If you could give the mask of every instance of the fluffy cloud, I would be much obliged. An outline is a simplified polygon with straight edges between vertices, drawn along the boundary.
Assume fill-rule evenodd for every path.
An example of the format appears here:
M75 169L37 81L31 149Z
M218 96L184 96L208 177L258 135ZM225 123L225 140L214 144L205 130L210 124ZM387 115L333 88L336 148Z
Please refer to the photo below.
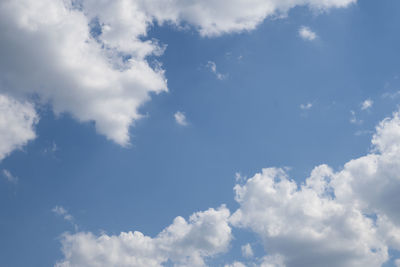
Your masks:
M55 265L59 267L88 266L127 266L131 267L138 266L160 266L169 260L173 262L175 266L205 266L204 258L226 251L231 239L231 229L228 224L228 220L230 213L228 209L223 206L218 209L210 209L206 211L194 213L187 222L183 217L176 217L174 222L154 238L146 236L139 232L124 232L117 236L109 236L105 234L98 237L90 233L65 234L62 242L65 259Z
M268 16L279 16L298 5L306 5L313 9L322 10L335 7L345 7L357 0L251 0L239 0L231 1L228 6L224 0L210 1L192 1L174 0L170 1L150 0L83 0L79 1L65 0L5 0L0 3L1 58L0 65L0 86L3 93L19 97L36 95L43 102L50 102L56 114L67 112L81 122L94 121L97 131L120 145L129 145L129 127L133 122L141 117L137 109L150 99L150 94L167 91L167 83L159 63L149 64L149 56L159 56L163 51L164 47L154 40L145 40L150 25L155 22L172 24L180 26L191 25L204 36L214 36L227 33L253 29Z
M335 172L326 165L317 166L303 184L299 185L288 177L284 170L275 168L264 169L241 185L235 185L236 199L241 206L231 217L231 223L236 226L250 229L261 237L268 255L267 260L262 264L269 266L380 266L388 260L388 248L400 250L400 210L398 205L400 198L400 122L399 113L395 113L392 118L387 118L380 123L372 140L373 149L370 154L348 162L340 172ZM271 259L281 259L279 263L271 263Z
M17 1L5 0L0 3L0 30L2 34L0 41L2 59L0 63L0 81L6 93L17 95L28 95L37 94L43 101L51 101L55 113L69 112L80 121L96 121L96 130L123 146L129 143L129 125L136 119L140 117L137 110L149 97L150 92L158 93L167 89L163 73L160 69L151 68L144 57L159 52L159 47L152 42L138 41L139 35L132 36L130 40L126 40L117 34L109 34L116 37L120 42L115 41L104 32L105 39L98 41L91 37L90 18L85 13L67 1L55 0L21 0ZM116 18L124 8L121 3L112 9ZM133 28L146 27L146 22L137 23ZM130 57L125 60L119 55L124 52L129 53ZM130 16L135 17L135 12L131 13L126 9ZM136 34L146 33L141 30Z
M394 113L392 117L384 119L376 128L376 132L372 139L372 151L365 156L351 160L345 164L342 170L336 172L326 165L317 166L303 183L299 184L289 178L285 170L277 168L266 168L245 181L240 181L234 188L239 208L230 216L229 210L223 206L217 210L211 209L193 214L188 222L181 217L177 217L172 224L154 238L148 237L138 232L122 233L118 236L102 235L98 237L90 233L66 234L62 242L64 257L56 266L159 266L169 261L178 266L205 266L204 259L226 251L232 238L231 226L249 229L261 238L267 254L249 265L257 264L264 267L319 266L338 266L351 267L368 266L375 267L382 266L389 258L389 249L400 250L400 210L399 206L400 184L400 113ZM246 266L241 262L233 262L230 266ZM248 255L249 247L245 246L241 249Z
M0 161L15 149L19 149L29 141L36 137L34 130L35 125L39 119L34 109L33 105L27 102L21 102L5 95L0 95Z
M165 1L155 0L140 0L141 3L146 11L154 16L160 22L168 21L179 25L183 22L193 26L204 36L217 36L225 33L238 32L246 30L252 30L266 18L273 16L284 16L292 8L299 6L307 6L315 10L325 10L331 8L335 8L346 7L350 4L356 2L356 0L262 0L233 0L228 3L223 0L190 1L180 0Z
M309 27L303 26L299 28L299 35L302 39L310 41L315 40L317 38L317 34L310 29Z

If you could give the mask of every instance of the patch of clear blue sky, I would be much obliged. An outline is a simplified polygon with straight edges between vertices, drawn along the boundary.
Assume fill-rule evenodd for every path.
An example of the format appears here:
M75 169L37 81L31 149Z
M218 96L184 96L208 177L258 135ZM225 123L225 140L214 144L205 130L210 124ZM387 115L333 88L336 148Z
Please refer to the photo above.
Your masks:
M317 16L305 8L294 8L286 19L267 20L255 30L248 33L232 34L216 38L202 38L194 31L179 31L167 25L152 28L149 37L168 45L164 55L158 58L165 68L170 92L155 96L141 110L147 117L135 123L131 130L132 148L122 148L96 134L92 123L80 124L67 115L55 118L50 109L43 109L37 131L39 137L21 152L16 152L0 163L0 167L19 177L18 185L8 184L3 178L0 188L0 247L2 264L6 266L49 266L62 257L58 237L65 231L73 231L73 227L50 211L56 205L62 205L74 216L80 230L98 233L103 230L110 234L134 230L153 236L171 223L174 217L180 215L186 218L194 212L226 204L233 212L237 206L234 200L235 171L249 177L265 167L291 167L290 176L301 183L315 166L324 162L338 170L347 160L366 154L370 146L370 134L354 135L358 131L371 131L380 120L395 110L399 99L383 98L384 93L400 90L400 81L395 77L400 73L399 58L400 36L398 31L400 3L394 0L380 1L362 0L350 8L331 11ZM241 260L240 246L248 242L259 243L251 234L235 229L235 239L231 252L210 262L217 266L226 261ZM301 40L297 32L301 25L308 26L317 33L318 39L312 42ZM226 80L218 80L205 66L210 60L215 62L220 73L229 75ZM185 112L189 124L186 128L176 124L172 115L177 111ZM368 98L372 99L374 104L370 111L360 111L360 103ZM350 123L350 110L354 110L364 124L356 125ZM310 110L302 112L298 106L310 102L314 104ZM59 149L52 153L44 152L54 141Z

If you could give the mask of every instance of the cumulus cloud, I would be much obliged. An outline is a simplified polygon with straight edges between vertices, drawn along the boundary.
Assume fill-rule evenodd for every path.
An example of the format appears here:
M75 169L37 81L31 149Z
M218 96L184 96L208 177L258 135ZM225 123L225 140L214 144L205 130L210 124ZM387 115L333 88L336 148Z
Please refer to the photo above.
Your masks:
M174 0L170 1L150 0L105 0L101 1L89 0L74 1L70 0L5 0L0 3L1 58L0 65L0 86L3 93L16 97L37 96L40 101L50 103L56 114L68 113L81 122L93 121L98 132L117 143L124 146L129 144L129 127L142 116L137 109L150 99L150 94L167 91L167 84L161 64L149 61L149 57L161 55L165 47L156 41L146 38L150 26L156 22L160 24L166 23L180 27L189 25L195 28L203 36L217 36L221 34L253 29L268 16L283 16L290 9L300 5L316 10L345 7L357 0L297 0L293 1L269 0L235 0L227 5L225 0L209 1L190 1ZM222 80L225 76L217 72L215 64L210 64L210 69Z
M115 21L110 21L100 2L96 11L89 1L84 1L85 10L78 9L70 1L54 0L5 0L0 3L0 30L2 34L1 43L0 81L6 93L16 95L38 95L42 101L50 101L56 114L68 112L80 121L95 121L97 131L105 135L110 139L122 145L127 145L129 141L129 125L141 116L136 110L149 98L149 92L157 93L168 90L162 69L150 67L145 57L159 52L159 46L151 41L142 41L138 38L146 33L147 22L135 13L135 3L128 1L116 1L107 5ZM101 21L104 33L96 40L92 37L89 25L94 16L94 11ZM129 17L128 23L135 31L119 32L125 29L119 24L125 17ZM126 55L125 60L122 54Z
M268 266L379 266L388 261L388 249L400 250L400 211L398 205L400 198L400 122L399 113L395 113L393 117L383 120L377 127L376 132L372 139L373 150L365 156L347 162L341 171L335 172L326 165L317 166L303 184L298 184L289 178L284 170L276 168L268 168L247 180L245 184L235 186L236 198L241 207L231 216L231 223L236 226L250 229L261 237L268 255L264 263ZM278 263L271 263L273 258Z
M188 124L186 119L186 115L183 112L177 111L174 115L175 120L179 125L186 126Z
M266 252L265 256L249 263L267 267L316 266L342 266L346 267L381 266L389 260L389 250L400 251L400 153L400 115L397 111L393 116L385 119L377 126L371 142L372 146L371 151L364 156L348 161L340 171L335 171L327 165L321 165L314 168L308 178L300 184L290 179L286 169L274 168L266 168L245 181L241 181L234 187L236 200L240 206L231 216L229 211L225 206L196 213L187 221L181 217L177 217L174 222L153 239L138 232L124 232L117 236L102 235L98 236L88 233L65 234L62 241L64 257L56 266L160 266L164 263L171 262L176 266L204 266L207 258L226 251L232 238L231 226L248 229L256 234L262 241ZM243 262L235 262L227 266L244 266ZM249 250L246 244L242 249L245 255ZM64 214L63 209L58 209L60 213Z
M317 34L310 29L310 28L306 26L301 26L299 30L299 35L302 39L310 41L315 40L317 38Z
M0 161L14 150L17 149L21 149L28 141L33 140L36 136L34 130L34 125L38 122L39 118L35 111L33 105L27 102L21 102L11 97L0 94Z
M154 238L146 236L139 232L123 232L117 236L111 236L104 234L100 236L96 236L91 233L87 233L65 234L62 240L62 250L65 258L55 265L59 267L89 266L120 266L139 267L146 266L150 267L155 266L160 266L169 260L174 263L174 266L205 266L204 259L226 251L231 239L231 229L228 224L228 220L230 213L226 207L222 206L218 209L210 209L203 212L198 212L193 214L188 221L181 217L177 217L170 226L166 228Z

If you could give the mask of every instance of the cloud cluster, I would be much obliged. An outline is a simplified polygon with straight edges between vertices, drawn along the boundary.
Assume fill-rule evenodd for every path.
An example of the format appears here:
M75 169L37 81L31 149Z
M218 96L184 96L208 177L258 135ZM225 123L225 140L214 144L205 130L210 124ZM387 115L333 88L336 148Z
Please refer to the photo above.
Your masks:
M362 157L351 160L345 164L342 170L336 172L326 165L316 166L308 177L301 185L290 179L285 170L277 168L266 168L245 181L240 181L234 188L239 208L230 216L229 210L223 206L217 210L212 209L194 214L187 223L182 217L177 217L173 223L155 238L147 237L140 233L123 233L119 236L104 235L97 237L89 233L66 234L63 241L63 252L66 258L57 265L60 266L159 266L169 260L177 266L204 266L204 258L225 251L231 239L231 227L245 228L255 233L263 242L266 254L262 259L254 259L259 266L270 267L313 266L375 267L382 266L389 258L389 249L400 250L400 164L400 114L395 112L392 117L384 119L377 127L372 140L372 149L370 153ZM241 246L244 257L252 258L253 254L250 244ZM240 262L233 262L230 266L246 266Z
M398 205L400 198L400 122L399 113L395 113L392 118L387 118L380 123L372 140L373 151L365 156L347 162L341 171L335 172L326 165L317 166L303 184L299 185L288 177L284 170L275 168L265 169L251 178L244 184L235 186L236 198L241 207L231 216L230 222L235 226L250 229L262 238L265 249L270 257L280 258L282 266L380 266L389 259L388 253L389 249L400 250L400 209ZM277 263L270 266L281 266Z
M27 102L21 102L11 97L0 94L0 161L15 149L19 149L29 141L35 138L34 127L38 120L38 116L35 111L34 106Z
M56 264L57 267L103 266L138 267L146 266L151 267L160 266L168 261L172 262L177 266L205 266L204 258L210 257L227 250L229 244L231 239L231 229L228 224L228 220L230 213L226 207L222 206L218 209L210 209L206 211L194 213L187 222L183 217L177 217L170 226L166 228L154 238L146 236L139 232L123 232L118 236L111 236L104 234L98 237L90 233L65 234L62 242L65 259Z
M170 1L152 0L82 0L78 1L66 0L5 0L0 3L1 58L0 65L0 87L3 94L21 97L39 96L40 101L51 103L55 114L68 113L81 122L94 121L97 131L119 144L125 146L129 144L129 127L133 122L141 117L137 109L150 99L150 94L167 91L167 82L160 64L149 62L149 57L162 54L164 47L155 40L146 39L149 28L154 22L161 24L167 23L181 27L189 26L195 28L202 36L216 36L221 34L253 29L268 16L281 16L296 5L305 5L318 10L347 6L357 0L284 0L239 0L231 1L228 6L224 0L210 1L192 1L174 0Z

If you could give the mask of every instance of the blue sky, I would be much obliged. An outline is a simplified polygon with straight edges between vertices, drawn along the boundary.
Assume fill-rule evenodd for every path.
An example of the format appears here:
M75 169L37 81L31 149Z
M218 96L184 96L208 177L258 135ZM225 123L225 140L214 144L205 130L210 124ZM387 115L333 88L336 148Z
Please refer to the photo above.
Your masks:
M0 3L1 26L0 55L6 59L0 65L0 161L0 236L1 266L332 266L395 266L400 246L400 211L395 204L400 193L399 170L400 125L398 114L400 75L398 50L400 39L398 32L400 3L396 1L295 1L291 4L271 0L259 1L247 10L239 0L227 8L225 1L205 2L188 12L183 2L173 0L167 8L155 1L125 1L126 5L136 7L123 14L120 9L124 1L105 1L98 7L94 1L82 1L80 6L63 2L18 0ZM136 236L126 241L119 233L139 231L151 239L148 247ZM97 18L102 28L97 37L89 36L92 18ZM314 168L326 163L311 176L308 187L303 187ZM86 33L89 41L80 43L79 30ZM185 218L189 228L173 220L178 216ZM42 21L40 12L45 12L51 19ZM241 253L247 243L253 253ZM173 115L181 113L180 124ZM199 217L188 218L197 212Z

